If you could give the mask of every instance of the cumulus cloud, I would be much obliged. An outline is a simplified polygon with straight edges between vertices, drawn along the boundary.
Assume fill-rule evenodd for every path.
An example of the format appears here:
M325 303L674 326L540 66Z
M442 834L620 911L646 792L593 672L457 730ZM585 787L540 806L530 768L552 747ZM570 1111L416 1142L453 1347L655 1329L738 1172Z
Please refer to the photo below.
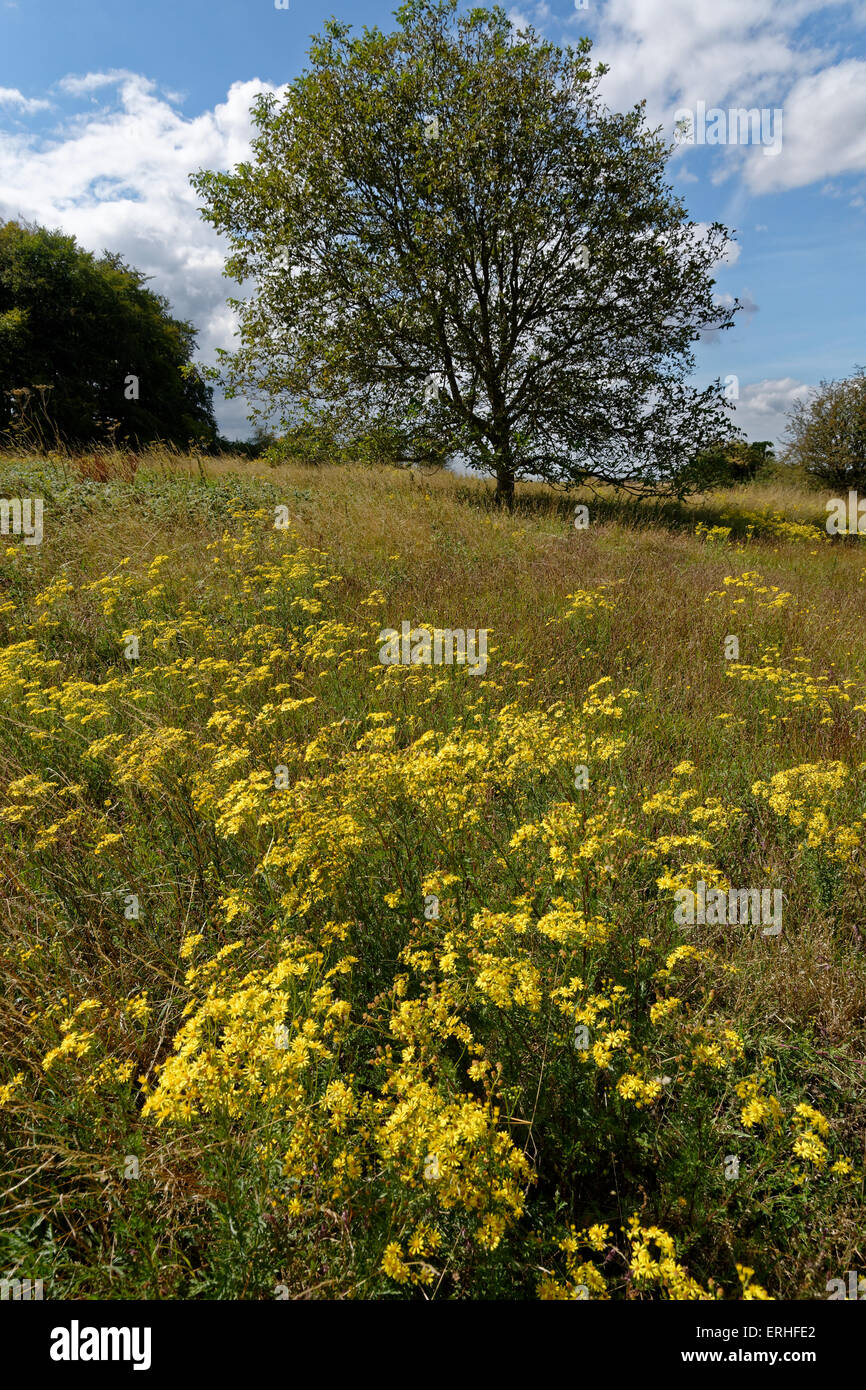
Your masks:
M744 387L741 393L741 400L755 415L770 415L784 413L791 409L797 400L806 398L814 389L811 385L788 377L779 379L765 379Z
M189 118L147 78L123 71L66 78L59 85L68 96L83 98L98 90L117 87L110 107L70 113L49 135L8 134L0 146L0 218L35 222L73 234L84 247L95 252L114 250L152 278L151 288L167 297L176 315L189 319L199 328L198 351L202 360L213 360L215 347L230 345L235 322L224 300L236 288L221 276L225 248L211 227L197 214L198 198L188 181L189 173L200 168L230 168L248 156L252 131L249 109L257 92L282 90L257 80L234 83L222 104ZM236 401L219 410L223 428L245 434L244 407Z
M729 0L725 5L695 4L693 0L608 0L604 6L571 14L565 22L566 31L592 29L595 55L611 66L601 86L609 105L622 110L645 98L648 121L672 134L677 110L695 110L699 100L709 108L783 109L783 145L779 154L771 156L756 146L720 145L713 154L720 176L741 175L750 191L764 193L804 186L831 175L866 171L866 61L851 57L846 35L855 36L862 28L864 5L843 0ZM689 168L691 145L680 145L674 152L677 170ZM530 9L528 14L540 25L541 14ZM815 38L823 16L822 40Z
M782 147L776 155L754 145L720 144L713 149L714 182L738 176L752 193L765 193L800 187L833 176L866 171L866 61L851 57L847 37L859 33L866 7L858 0L729 0L723 5L695 4L695 0L612 0L569 9L565 16L552 17L547 0L526 1L508 12L517 27L559 32L568 41L589 30L596 57L611 67L602 81L603 98L615 109L628 109L638 100L646 100L647 121L672 136L677 111L704 108L782 111ZM674 149L674 167L680 180L694 182L692 145L682 144ZM768 115L766 145L776 129Z
M47 100L26 97L18 89L12 88L0 87L0 106L17 109L25 114L31 114L41 110L49 109L53 103Z
M785 190L817 182L825 178L866 171L866 60L849 59L798 80L784 98L783 146L778 156L762 159L760 151L750 150L745 170L747 184L753 192L764 193Z
M786 427L788 413L798 399L805 399L815 390L813 386L790 377L776 379L766 379L746 385L740 383L739 399L735 404L734 423L743 430L750 440L768 439L778 444L782 441Z
M814 21L817 13L838 8L837 0L791 0L782 7L776 0L730 0L723 6L695 5L692 0L609 0L602 10L596 45L600 57L612 64L604 84L609 99L624 106L645 95L650 114L662 120L672 120L672 106L694 107L699 98L711 106L776 104L781 91L788 89L793 78L807 74L827 60L827 52L796 33L804 19Z

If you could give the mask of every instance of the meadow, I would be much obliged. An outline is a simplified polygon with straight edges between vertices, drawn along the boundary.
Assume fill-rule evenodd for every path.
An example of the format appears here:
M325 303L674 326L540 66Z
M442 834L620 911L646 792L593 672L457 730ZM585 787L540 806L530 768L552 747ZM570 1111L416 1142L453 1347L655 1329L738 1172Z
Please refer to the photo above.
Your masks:
M0 537L0 838L3 875L0 1274L42 1280L49 1299L827 1299L828 1282L866 1268L864 1241L866 559L859 539L827 535L825 497L783 477L669 504L519 485L513 514L493 509L489 481L371 467L285 467L155 452L78 460L9 452L0 461L0 496L44 498L44 540ZM413 626L488 630L487 669L379 663L379 632ZM782 890L783 927L675 919L676 893ZM589 526L574 528L575 503L588 506Z

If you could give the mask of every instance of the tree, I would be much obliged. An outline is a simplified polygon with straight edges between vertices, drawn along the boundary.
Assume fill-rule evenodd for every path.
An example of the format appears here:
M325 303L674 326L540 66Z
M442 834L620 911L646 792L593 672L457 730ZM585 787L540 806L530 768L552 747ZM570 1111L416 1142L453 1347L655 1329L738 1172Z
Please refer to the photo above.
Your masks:
M77 246L74 237L9 221L0 226L0 430L32 431L42 443L58 438L66 444L86 444L110 437L138 444L160 439L186 448L191 441L212 444L216 434L211 391L191 365L196 332L190 323L170 317L168 302L145 287L146 276L124 263L118 255L106 252L98 259Z
M820 386L809 398L797 400L788 415L786 461L799 466L817 483L839 489L866 488L866 368L858 367L851 378L843 380L822 380Z
M456 0L412 0L396 12L400 27L389 35L374 29L351 38L349 26L332 20L311 48L309 69L290 85L283 100L263 93L254 104L253 159L230 172L201 171L193 177L207 219L230 240L227 275L256 286L248 299L231 301L240 314L240 347L223 358L225 389L353 432L358 422L400 441L405 457L443 459L456 452L497 479L497 497L510 503L516 477L535 476L568 484L586 478L674 491L686 459L731 431L719 383L698 392L683 382L701 331L728 328L736 309L714 303L709 268L722 257L727 235L720 223L703 229L690 222L662 176L671 147L643 126L643 103L627 114L610 114L597 96L603 65L589 70L590 40L564 50L513 27L500 7L456 16Z
M717 442L710 448L701 452L683 471L681 477L683 482L688 484L689 490L702 491L751 482L763 468L775 461L772 441L760 441L749 443L740 439Z

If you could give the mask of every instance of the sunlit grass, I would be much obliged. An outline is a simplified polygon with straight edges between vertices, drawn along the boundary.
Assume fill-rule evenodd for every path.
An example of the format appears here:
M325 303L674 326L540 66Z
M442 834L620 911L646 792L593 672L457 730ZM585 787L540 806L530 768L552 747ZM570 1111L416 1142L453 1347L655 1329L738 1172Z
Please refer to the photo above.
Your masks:
M487 480L385 469L284 467L154 450L142 457L3 458L0 496L45 496L44 543L0 542L3 744L0 777L4 877L3 966L10 1005L3 1022L4 1209L0 1272L45 1279L60 1297L328 1296L601 1297L743 1296L738 1263L773 1297L825 1298L826 1281L862 1264L866 636L863 550L824 532L824 497L783 478L669 504L520 484L513 514L496 511ZM712 880L785 890L783 936L771 941L756 927L676 926L673 891ZM447 668L385 668L377 661L378 631L402 623L490 631L487 676ZM651 1226L668 1232L677 1258L664 1275L652 1272ZM755 786L804 764L812 771L772 803ZM579 1056L572 1035L582 1018L592 1046ZM274 1047L281 1019L299 1048ZM571 523L577 500L590 509L586 530ZM274 767L286 767L289 791L274 790ZM575 764L588 766L588 789L575 789ZM740 1156L740 1178L725 1178L728 1154ZM289 529L274 529L277 506L288 508ZM424 1176L438 1144L440 1176Z

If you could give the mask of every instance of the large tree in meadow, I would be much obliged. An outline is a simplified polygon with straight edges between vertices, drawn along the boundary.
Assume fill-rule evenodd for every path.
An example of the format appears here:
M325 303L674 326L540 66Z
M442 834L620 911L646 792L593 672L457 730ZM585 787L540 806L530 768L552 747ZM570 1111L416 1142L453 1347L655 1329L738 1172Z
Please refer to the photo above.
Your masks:
M196 334L191 323L171 317L167 301L146 287L146 275L125 264L120 255L106 252L99 258L79 247L72 236L11 221L0 225L0 434L6 429L45 442L84 445L111 439L139 444L161 439L186 448L191 442L211 444L216 436L210 389L191 366Z
M642 103L626 114L610 113L597 93L604 66L590 67L590 41L563 49L512 26L501 8L457 13L456 0L412 0L397 11L398 29L352 35L348 26L333 20L311 46L308 68L280 98L263 94L252 109L257 131L251 160L231 172L201 171L193 178L206 216L230 243L227 273L253 292L233 302L240 318L238 350L222 360L228 394L246 394L265 414L280 406L284 425L301 418L387 441L394 458L439 459L458 452L476 469L496 476L498 499L511 503L516 477L537 476L568 485L587 478L676 492L687 460L732 431L719 384L698 391L687 383L693 344L703 331L727 328L734 312L714 302L711 269L723 256L727 233L721 225L696 226L664 180L671 144L646 128Z

